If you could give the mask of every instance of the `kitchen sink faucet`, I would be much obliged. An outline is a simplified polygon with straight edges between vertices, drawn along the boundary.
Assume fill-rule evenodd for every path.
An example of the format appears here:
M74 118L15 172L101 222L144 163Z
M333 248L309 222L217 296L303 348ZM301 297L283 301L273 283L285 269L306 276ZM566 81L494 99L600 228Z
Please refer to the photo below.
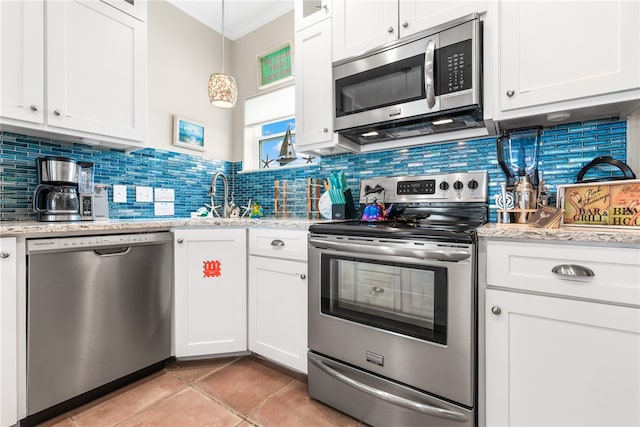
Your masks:
M230 215L228 198L229 194L228 181L227 177L221 172L216 172L213 176L211 182L209 193L211 200L211 210L218 216L220 216L216 210L213 202L213 198L216 194L216 182L219 176L222 178L224 186L224 196L222 208L222 217L227 219Z

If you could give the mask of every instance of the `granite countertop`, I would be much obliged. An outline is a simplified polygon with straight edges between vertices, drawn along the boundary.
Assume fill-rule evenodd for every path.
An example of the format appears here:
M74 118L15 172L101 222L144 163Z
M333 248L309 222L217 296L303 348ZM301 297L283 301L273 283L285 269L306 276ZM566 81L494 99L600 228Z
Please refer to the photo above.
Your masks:
M572 241L590 243L625 244L640 244L640 229L634 229L629 227L623 228L592 227L562 226L556 229L547 229L524 225L512 224L507 225L491 223L481 227L478 231L478 236L488 238L525 239Z
M178 227L192 227L196 228L213 227L260 227L307 230L311 224L322 222L328 222L332 220L311 220L303 218L234 218L230 219L197 217L199 218L155 218L145 219L48 223L32 221L12 221L0 222L0 236L18 236L41 237L49 235L111 233L123 231L151 231L166 230ZM615 244L633 244L640 245L640 230L627 228L585 227L561 227L557 229L545 229L516 224L502 225L491 223L478 229L478 236L486 238L552 240Z
M130 220L89 221L48 223L33 221L12 221L0 222L0 236L17 236L28 234L30 238L56 234L85 234L106 232L107 233L122 231L149 231L166 230L178 227L265 227L307 230L311 224L329 220L310 220L302 218L232 218L228 219L216 218L158 218Z

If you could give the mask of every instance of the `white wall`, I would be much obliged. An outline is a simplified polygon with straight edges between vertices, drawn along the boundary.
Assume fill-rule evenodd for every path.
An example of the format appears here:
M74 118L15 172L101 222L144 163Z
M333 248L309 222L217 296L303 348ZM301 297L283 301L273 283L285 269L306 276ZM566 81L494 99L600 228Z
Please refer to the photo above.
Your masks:
M237 109L229 110L221 109L211 106L208 99L207 86L210 73L221 71L221 35L163 0L148 1L148 145L158 149L183 152L208 158L230 161L234 160L233 143L233 122ZM206 126L204 153L183 148L172 145L172 118L174 114L193 120ZM225 72L231 72L231 42L227 40L225 47Z
M232 73L238 84L239 93L238 100L233 119L233 133L234 161L243 161L244 147L244 109L245 99L250 98L264 92L274 89L274 87L263 90L258 89L257 68L257 56L277 47L288 41L294 42L294 12L290 11L256 30L238 39L233 42L233 48ZM283 85L291 84L290 80ZM293 73L295 77L295 67Z

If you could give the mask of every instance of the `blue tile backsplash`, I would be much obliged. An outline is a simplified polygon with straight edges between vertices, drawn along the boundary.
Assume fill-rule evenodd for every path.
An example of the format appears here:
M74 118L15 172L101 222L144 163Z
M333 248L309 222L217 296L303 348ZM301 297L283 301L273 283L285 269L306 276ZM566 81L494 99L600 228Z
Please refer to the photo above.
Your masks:
M381 176L412 175L486 170L489 175L490 205L505 178L497 162L496 137L457 142L451 142L362 154L346 154L323 157L321 163L308 166L240 173L242 162L230 162L205 159L199 156L148 148L131 153L74 143L67 143L45 138L2 132L0 136L0 221L36 219L31 209L31 195L37 183L35 159L41 156L53 155L66 156L78 161L94 162L95 183L127 185L127 203L114 203L109 187L109 206L111 219L154 218L154 203L135 203L135 186L148 186L156 188L171 188L175 190L174 218L184 218L210 201L208 194L212 174L219 171L227 175L235 202L239 205L246 205L249 199L262 205L266 216L274 216L274 182L278 181L281 194L284 180L287 184L287 211L290 216L303 217L307 215L307 179L324 177L335 171L343 170L357 202L360 178ZM622 161L626 160L626 121L613 118L605 118L600 120L560 125L544 128L541 137L539 171L554 193L557 185L574 182L579 170L588 162L598 156L606 155ZM617 174L610 167L590 172L590 177ZM491 221L496 221L495 212L491 212ZM280 206L284 202L282 193L279 199ZM220 181L218 194L222 194Z

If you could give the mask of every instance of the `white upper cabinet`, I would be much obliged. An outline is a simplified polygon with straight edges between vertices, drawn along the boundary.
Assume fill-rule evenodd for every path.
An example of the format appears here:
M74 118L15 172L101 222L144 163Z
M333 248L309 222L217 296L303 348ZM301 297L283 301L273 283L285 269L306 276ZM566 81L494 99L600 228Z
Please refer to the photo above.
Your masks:
M333 61L336 61L361 54L367 51L383 45L398 38L398 0L383 0L371 2L352 0L334 0L333 5Z
M4 1L0 2L1 55L2 59L0 70L0 115L5 118L14 119L26 122L43 124L44 118L44 0L34 1Z
M295 87L296 129L296 146L298 150L321 148L326 144L330 144L334 137L333 128L333 99L331 57L331 20L326 20L295 33L295 53L296 75Z
M66 0L62 1L13 1L0 3L2 46L1 80L2 84L0 120L2 124L26 130L34 130L98 141L115 146L136 147L146 139L147 69L146 56L147 38L146 23L113 6L123 3L133 6L124 0L115 0L109 3L96 0ZM146 3L135 3L138 16L146 12Z
M109 4L114 7L132 16L141 21L146 21L147 17L147 0L100 0Z
M503 1L499 3L499 53L500 73L498 86L501 118L506 119L514 117L539 114L566 109L586 107L620 101L637 100L640 96L640 4L636 1L581 1Z
M358 55L398 39L460 18L475 12L484 12L487 7L487 1L442 1L420 0L381 0L373 2L354 0L334 0L333 9L333 62Z
M299 31L307 27L317 23L327 18L331 17L332 7L332 0L295 0L295 10L294 14L295 22L295 32Z
M482 0L472 1L421 0L399 0L399 14L400 36L402 37L452 21L473 13L480 13L486 11L487 5L487 1Z
M142 22L100 1L69 1L47 3L47 82L48 96L47 123L51 126L140 141L145 139L146 113L146 27Z

